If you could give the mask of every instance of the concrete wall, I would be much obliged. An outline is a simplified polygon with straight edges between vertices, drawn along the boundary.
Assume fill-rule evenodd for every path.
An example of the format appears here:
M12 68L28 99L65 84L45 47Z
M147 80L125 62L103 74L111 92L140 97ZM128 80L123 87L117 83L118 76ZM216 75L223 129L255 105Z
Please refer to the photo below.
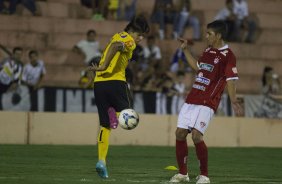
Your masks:
M44 113L10 112L0 112L0 144L78 144L95 145L99 126L97 114L77 113ZM255 119L249 118L237 118L215 117L212 121L205 135L205 139L208 146L225 147L247 147L251 146L268 147L282 147L282 120ZM174 146L175 142L174 132L176 125L177 117L168 115L158 115L140 114L141 120L137 128L133 130L124 130L120 128L113 130L110 139L112 145L153 145ZM187 142L192 145L190 135Z

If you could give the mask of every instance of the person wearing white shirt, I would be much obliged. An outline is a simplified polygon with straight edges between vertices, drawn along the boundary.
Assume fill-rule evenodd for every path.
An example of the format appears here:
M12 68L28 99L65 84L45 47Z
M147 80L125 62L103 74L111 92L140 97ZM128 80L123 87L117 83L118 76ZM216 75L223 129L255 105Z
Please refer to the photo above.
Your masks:
M237 39L242 41L245 42L251 43L255 41L255 34L257 27L257 26L254 20L250 19L249 14L248 5L246 0L234 0L234 7L233 11L234 13L237 17L236 25L235 27L237 34ZM242 36L244 38L241 38L241 34ZM240 31L243 30L243 32Z
M145 61L146 62L142 63L142 69L145 70L148 68L148 65L154 66L159 65L159 63L162 58L160 47L155 44L155 37L153 36L148 36L147 40L147 44L144 48L144 57Z
M228 30L226 37L226 40L229 41L237 41L237 35L236 31L238 31L239 30L235 29L237 19L238 19L237 15L234 12L234 4L233 0L226 0L225 5L225 7L218 12L214 19L215 20L223 20L227 24Z
M179 37L183 37L183 35L185 31L185 27L187 26L191 26L193 30L192 40L200 40L201 38L201 30L199 18L197 16L191 15L191 6L192 8L191 1L189 0L175 0L175 2L177 9L176 22L174 25L174 30L173 35L175 40L176 39Z
M38 59L38 52L34 50L31 50L29 53L29 58L30 62L25 65L23 71L21 80L23 84L27 85L28 88L30 93L31 111L37 111L37 91L46 73L46 70L43 61Z
M74 51L78 52L78 53L83 55L85 59L84 60L85 65L88 66L92 59L96 57L100 57L101 55L100 49L100 45L98 41L96 41L96 31L94 30L89 30L87 33L87 38L86 40L82 40L77 43L74 47Z

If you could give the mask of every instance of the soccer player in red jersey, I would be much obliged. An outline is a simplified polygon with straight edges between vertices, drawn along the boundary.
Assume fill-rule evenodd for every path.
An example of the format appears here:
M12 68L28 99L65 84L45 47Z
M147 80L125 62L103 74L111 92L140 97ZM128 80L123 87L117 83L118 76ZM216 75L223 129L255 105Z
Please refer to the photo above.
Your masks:
M189 181L189 177L187 171L187 165L188 147L186 139L187 135L191 132L194 145L195 143L196 154L200 164L200 174L197 178L196 184L210 183L210 179L208 177L208 152L207 147L203 139L203 136L208 126L210 121L218 107L222 95L226 85L233 109L236 115L242 115L242 109L236 97L236 88L235 83L238 79L238 75L236 65L236 59L233 53L225 42L225 37L227 33L227 25L222 21L215 21L208 24L207 27L206 38L208 46L197 61L187 48L187 40L179 39L181 43L181 47L190 65L196 72L196 77L191 90L186 99L186 101L182 107L179 114L176 132L176 157L180 172L173 176L170 181L175 183Z

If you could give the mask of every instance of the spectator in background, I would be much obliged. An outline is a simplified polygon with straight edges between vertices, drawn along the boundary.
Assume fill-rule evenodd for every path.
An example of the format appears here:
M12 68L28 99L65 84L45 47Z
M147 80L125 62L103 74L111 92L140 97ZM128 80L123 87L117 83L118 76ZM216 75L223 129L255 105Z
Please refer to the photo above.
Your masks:
M235 29L235 33L237 33L237 40L244 42L251 43L255 41L255 34L257 27L255 21L250 18L249 15L248 5L246 0L234 0L234 13L237 17Z
M279 78L279 76L275 73L274 72L272 67L266 66L264 69L262 79L262 90L263 94L268 95L270 94L275 95L281 94L281 86Z
M112 20L116 20L117 18L117 12L119 8L119 0L109 0L108 8L107 19Z
M178 48L175 52L173 56L172 61L170 67L170 71L174 73L177 73L179 71L187 72L191 72L192 70L190 66L189 66L186 58L183 51L181 50L183 49Z
M159 65L162 58L160 47L156 45L156 38L153 36L148 36L147 39L147 44L144 48L144 63L142 64L142 68L145 69L150 65L154 67L155 66Z
M84 7L91 8L92 10L92 18L93 20L102 21L107 17L108 9L109 0L80 0L81 5L86 6Z
M236 31L239 31L236 29L235 28L237 20L237 15L235 15L233 9L234 11L234 4L233 0L226 0L225 3L225 7L218 12L214 19L217 20L221 20L225 22L228 28L228 31L226 37L226 41L237 41L237 35Z
M91 89L95 86L94 85L95 72L90 72L86 70L82 70L81 73L81 75L78 83L81 88L86 88ZM88 66L92 66L93 64L95 65L99 65L99 64L101 57L97 56L99 57L94 57L90 62Z
M0 9L1 13L5 13L14 14L16 11L17 5L21 3L24 6L32 13L32 15L36 16L40 14L39 13L37 10L36 5L34 0L9 0L9 6L7 9L4 5L4 0L0 0Z
M192 6L191 5L191 1L189 0L178 0L177 7L178 7L176 12L178 12L176 16L177 16L176 21L177 21L174 25L174 30L173 35L175 40L176 39L183 36L184 30L186 26L191 26L193 30L193 40L200 40L201 36L200 22L198 18L198 17L191 15Z
M159 24L159 37L162 41L165 37L165 33L166 25L169 24L173 24L173 26L176 22L176 14L174 5L172 0L155 0L155 2L152 14L151 15L151 22Z
M8 91L11 91L17 89L19 80L22 72L23 65L21 60L22 58L23 53L23 49L20 47L15 47L12 52L11 54L4 46L0 45L0 48L6 52L9 56L9 57L3 60L0 64L0 110L2 110L2 94Z
M94 30L90 30L87 32L87 36L86 40L82 40L80 41L74 46L73 51L78 53L79 54L83 55L85 59L84 60L86 66L88 66L92 59L96 59L94 58L102 56L101 55L100 49L100 45L98 41L96 41L96 31Z
M137 0L119 0L119 8L117 13L118 15L118 20L123 20L130 21L132 18L136 13L136 6Z
M36 111L38 110L37 105L38 98L37 95L37 91L40 87L42 80L44 77L46 73L46 70L43 61L39 59L39 56L38 51L34 50L31 50L28 55L29 57L29 63L28 63L24 66L22 76L22 80L23 84L27 85L27 86L29 89L31 106L30 110L32 111Z
M185 102L185 98L187 90L187 87L185 83L185 73L182 71L178 71L176 75L176 77L174 85L174 89L176 90L176 94L177 95L173 96L172 103L172 114L178 114L180 111L181 107L184 103Z

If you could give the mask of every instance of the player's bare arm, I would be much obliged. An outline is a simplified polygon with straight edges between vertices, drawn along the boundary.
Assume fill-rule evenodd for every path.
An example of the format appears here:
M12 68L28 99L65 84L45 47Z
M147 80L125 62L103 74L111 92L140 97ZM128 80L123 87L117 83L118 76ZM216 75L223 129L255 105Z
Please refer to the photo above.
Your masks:
M199 69L197 65L197 61L192 55L188 48L188 41L187 39L179 38L178 39L181 43L181 49L182 49L189 64L193 70L198 71Z
M229 95L232 106L232 107L234 111L237 116L242 116L243 114L243 110L241 105L236 96L236 80L229 80L227 81L227 85L228 95Z
M125 50L124 49L124 44L121 42L115 42L111 44L105 59L105 62L101 65L99 66L95 64L92 64L91 70L98 71L102 71L106 70L110 63L113 58L117 52Z

